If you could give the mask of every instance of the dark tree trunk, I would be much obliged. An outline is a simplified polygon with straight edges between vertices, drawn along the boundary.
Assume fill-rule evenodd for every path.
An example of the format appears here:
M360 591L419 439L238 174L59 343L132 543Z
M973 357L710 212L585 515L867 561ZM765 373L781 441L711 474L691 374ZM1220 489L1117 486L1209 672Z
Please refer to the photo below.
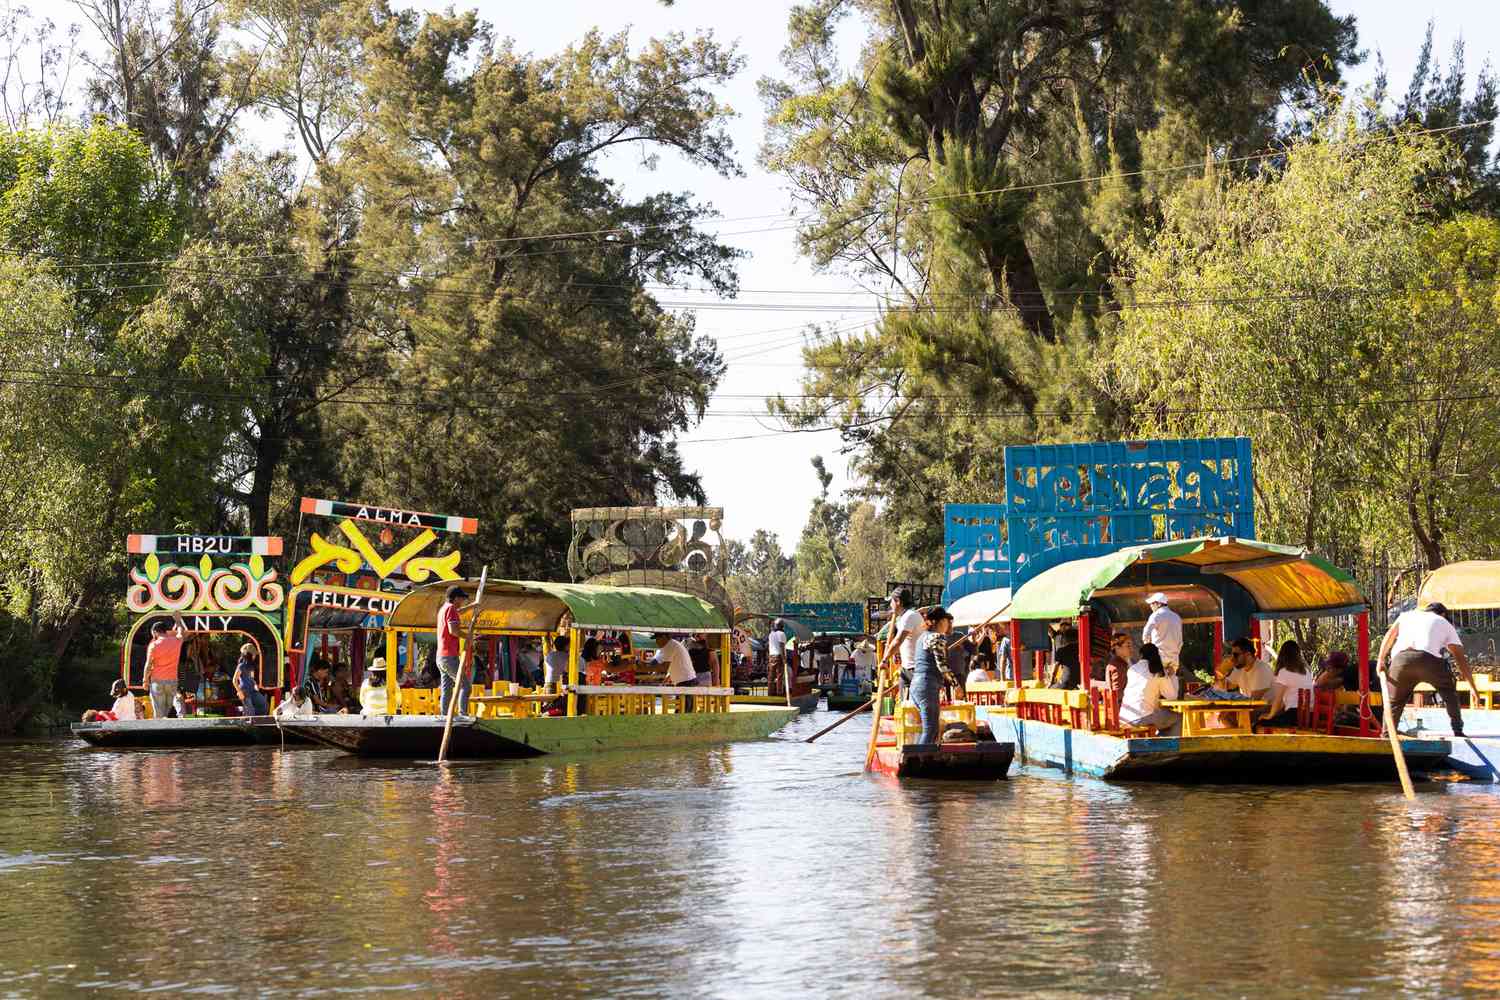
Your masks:
M1054 323L1031 255L1019 230L1008 247L987 249L986 260L996 294L1002 296L1015 308L1022 323L1029 332L1049 343L1056 343L1057 339Z

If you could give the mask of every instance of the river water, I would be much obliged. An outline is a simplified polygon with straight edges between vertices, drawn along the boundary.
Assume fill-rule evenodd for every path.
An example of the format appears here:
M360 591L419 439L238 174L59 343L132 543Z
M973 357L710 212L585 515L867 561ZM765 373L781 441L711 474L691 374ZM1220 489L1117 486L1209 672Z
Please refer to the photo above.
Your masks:
M817 712L770 740L724 746L451 766L368 764L321 749L100 752L72 742L0 744L0 997L140 991L256 996L411 995L596 997L977 996L1448 996L1500 994L1500 793L1472 784L1430 784L1408 805L1393 786L1238 788L1114 785L1026 768L990 785L905 784L860 773L866 728L857 720L810 746L796 742L833 718Z

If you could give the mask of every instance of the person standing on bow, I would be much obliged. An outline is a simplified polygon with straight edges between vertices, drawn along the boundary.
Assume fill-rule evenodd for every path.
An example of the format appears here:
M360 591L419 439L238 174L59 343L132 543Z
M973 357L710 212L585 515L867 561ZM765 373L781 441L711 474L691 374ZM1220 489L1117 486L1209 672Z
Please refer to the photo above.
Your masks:
M891 615L888 631L889 637L880 666L883 668L899 654L902 671L914 671L918 639L927 628L922 614L912 607L912 595L906 587L894 589L889 598Z
M439 610L436 623L437 641L437 666L440 677L440 713L446 715L449 701L453 694L455 682L458 686L458 714L467 715L471 678L466 671L461 677L460 642L460 614L475 607L475 603L461 604L467 593L459 586L450 586L445 593L446 600Z
M1432 602L1424 609L1405 612L1398 616L1383 639L1377 659L1377 668L1384 671L1390 683L1389 693L1392 724L1399 729L1402 712L1418 684L1426 682L1438 692L1449 717L1453 737L1463 737L1463 723L1454 676L1441 656L1445 650L1450 654L1473 692L1474 681L1461 637L1448 618L1448 611L1442 603Z
M179 664L188 630L180 612L174 610L172 626L161 620L154 621L151 627L151 639L147 647L144 683L147 688L152 708L152 718L156 720L167 719L174 708L174 700L178 694Z
M1183 641L1183 623L1179 615L1172 610L1164 593L1156 592L1147 597L1147 603L1152 609L1142 633L1142 645L1150 644L1154 646L1168 677L1177 678L1179 693L1186 694L1186 672L1181 669L1180 658Z
M928 608L925 614L925 628L914 640L915 648L909 694L919 713L922 727L918 743L935 744L940 741L941 727L941 692L944 674L947 664L947 640L952 627L952 617L941 605Z

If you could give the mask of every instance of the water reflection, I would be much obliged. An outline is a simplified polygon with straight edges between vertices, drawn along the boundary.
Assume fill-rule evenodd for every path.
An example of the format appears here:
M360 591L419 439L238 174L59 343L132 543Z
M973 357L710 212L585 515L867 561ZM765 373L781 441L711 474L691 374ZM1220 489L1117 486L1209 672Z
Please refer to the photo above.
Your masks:
M732 746L477 765L372 764L310 749L134 753L91 752L64 745L0 746L0 776L9 798L0 816L0 992L26 996L121 988L297 995L339 990L410 990L454 996L675 994L696 996L1089 994L1108 996L1238 994L1466 995L1500 991L1500 844L1491 834L1495 792L1466 784L1431 788L1409 806L1389 787L1242 789L1113 786L1031 771L992 786L904 785L859 773L865 735L851 724L808 746L786 739ZM791 735L811 733L828 718L802 718Z

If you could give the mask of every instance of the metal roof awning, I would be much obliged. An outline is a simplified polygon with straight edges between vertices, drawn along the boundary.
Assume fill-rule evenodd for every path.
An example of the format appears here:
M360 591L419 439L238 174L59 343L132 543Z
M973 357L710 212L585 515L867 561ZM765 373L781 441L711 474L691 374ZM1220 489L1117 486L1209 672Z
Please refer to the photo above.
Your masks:
M697 596L653 588L607 586L530 581L488 580L475 629L482 633L555 631L567 612L576 628L619 631L721 633L731 631L718 610ZM459 581L438 581L416 588L403 598L389 617L388 627L405 630L434 630L438 611L450 586L462 586L471 601L478 588L478 579Z
M1144 598L1155 589L1166 592L1174 607L1184 618L1214 616L1201 598L1209 588L1192 585L1152 585L1149 580L1150 566L1167 564L1194 572L1205 580L1219 575L1234 581L1250 595L1257 617L1319 617L1359 613L1367 605L1351 574L1300 548L1221 536L1127 547L1110 554L1062 563L1037 574L1016 592L1008 615L1020 620L1049 620L1074 617L1096 597L1109 603L1144 607ZM1130 620L1145 616L1122 605L1116 620ZM1144 577L1117 584L1121 577L1137 567L1144 567Z

